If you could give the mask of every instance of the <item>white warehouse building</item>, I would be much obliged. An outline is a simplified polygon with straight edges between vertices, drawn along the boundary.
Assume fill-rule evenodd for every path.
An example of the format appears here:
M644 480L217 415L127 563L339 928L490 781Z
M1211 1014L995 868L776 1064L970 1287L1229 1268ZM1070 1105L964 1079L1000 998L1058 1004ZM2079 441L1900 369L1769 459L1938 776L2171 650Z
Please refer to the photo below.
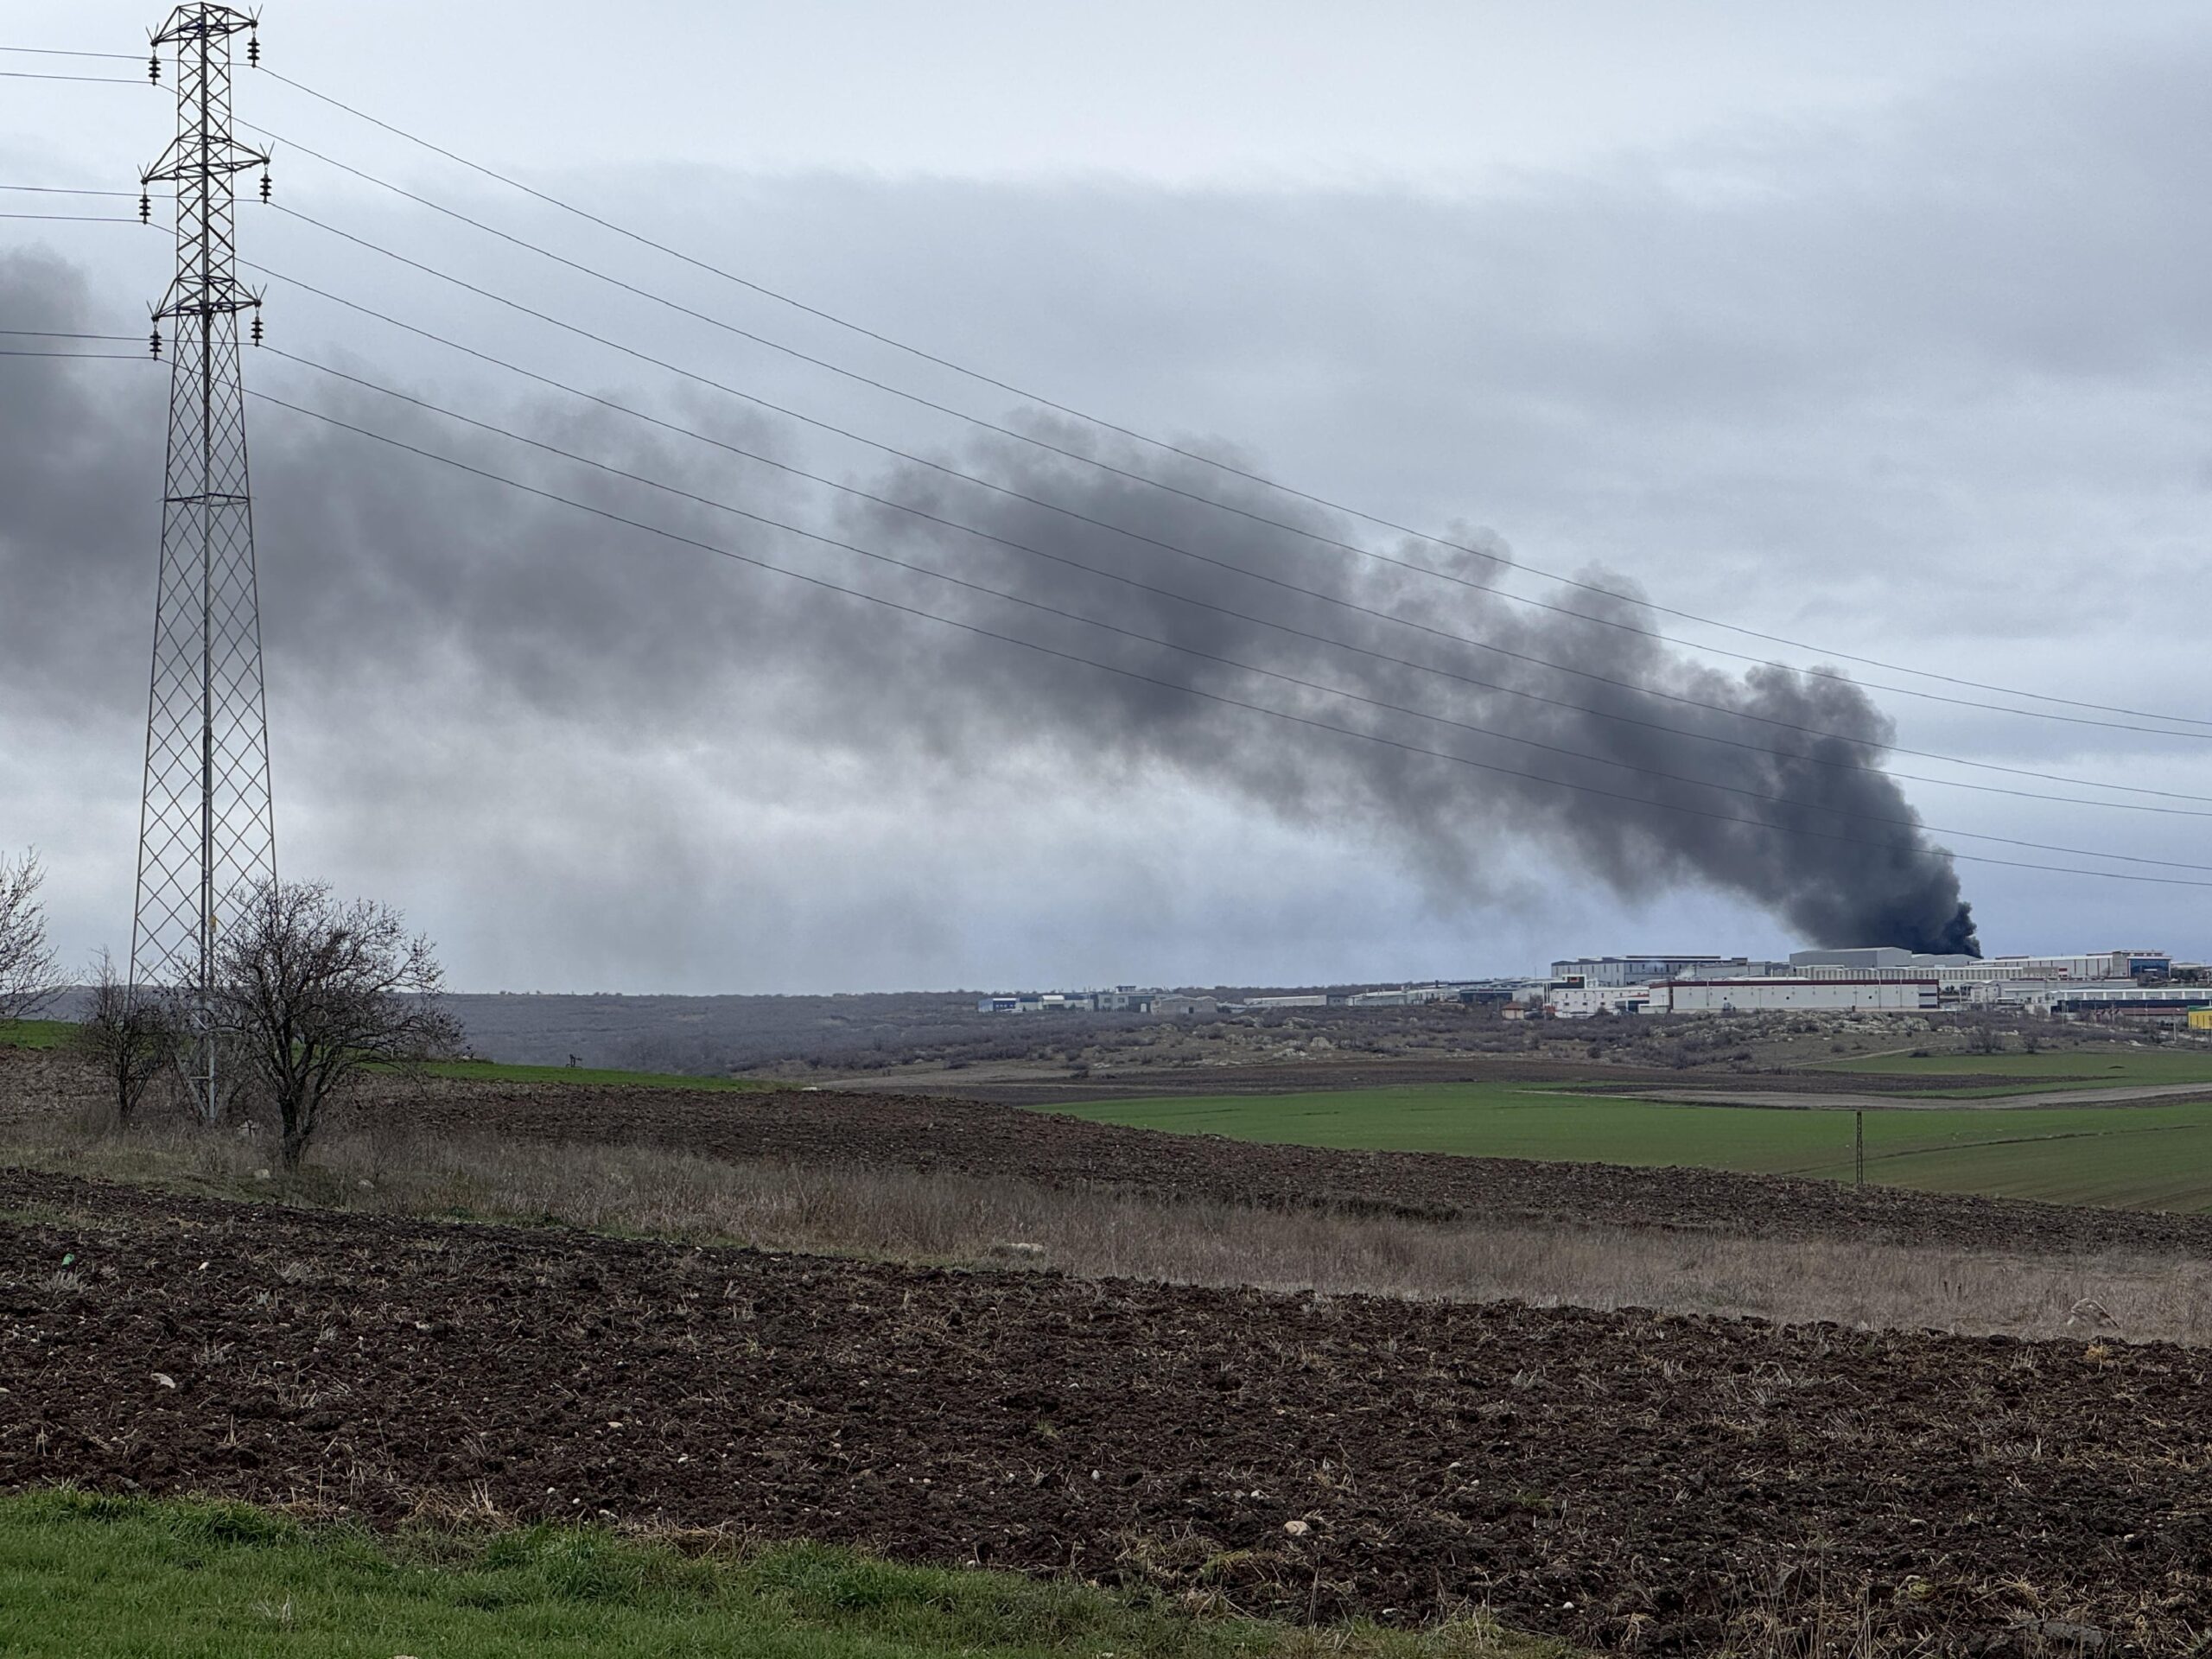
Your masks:
M1941 986L1934 975L1888 975L1880 977L1819 979L1775 977L1717 980L1677 980L1654 986L1651 1010L1686 1014L1719 1014L1791 1010L1915 1012L1938 1008Z
M1588 957L1554 961L1550 978L1564 986L1579 985L1586 988L1637 988L1677 976L1710 978L1732 974L1766 971L1770 964L1740 957L1688 954L1652 954L1615 957Z

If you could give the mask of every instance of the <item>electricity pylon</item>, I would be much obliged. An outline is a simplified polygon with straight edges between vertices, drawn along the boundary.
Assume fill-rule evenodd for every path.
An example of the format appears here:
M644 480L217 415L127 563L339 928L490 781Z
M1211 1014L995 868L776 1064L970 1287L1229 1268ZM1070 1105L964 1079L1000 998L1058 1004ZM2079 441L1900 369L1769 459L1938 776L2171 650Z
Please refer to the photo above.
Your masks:
M242 378L239 315L251 310L258 342L260 297L238 283L235 252L235 175L258 167L268 194L267 154L240 143L231 130L232 40L257 20L221 3L180 3L153 38L152 78L160 80L162 48L174 48L178 114L176 138L142 180L141 217L149 214L153 185L175 188L176 271L154 315L152 349L160 355L165 323L174 344L162 540L131 961L132 986L183 995L194 1016L189 1072L199 1109L212 1121L221 1107L212 1014L214 955L225 915L245 893L276 878L274 830Z

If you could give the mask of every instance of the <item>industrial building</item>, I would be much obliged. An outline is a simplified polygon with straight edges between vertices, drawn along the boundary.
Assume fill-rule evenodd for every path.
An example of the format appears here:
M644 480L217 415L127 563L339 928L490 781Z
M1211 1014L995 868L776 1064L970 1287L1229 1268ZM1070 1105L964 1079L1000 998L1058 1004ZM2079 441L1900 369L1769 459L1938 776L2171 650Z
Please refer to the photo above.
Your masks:
M1400 1008L1446 1003L1502 1007L1511 1017L1743 1014L1769 1011L1920 1013L1977 1007L2004 1008L2049 1017L2113 1015L2189 1020L2194 1029L2212 1029L2212 986L2201 963L2177 963L2164 950L2126 949L2058 955L1983 957L1922 953L1885 946L1800 950L1783 962L1709 953L1583 957L1554 961L1549 980L1433 981L1370 989L1321 989L1258 995L1228 1003L1204 995L1123 985L1107 990L1008 993L979 1000L980 1012L1006 1014L1091 1012L1207 1018L1221 1014Z
M999 1014L1029 1014L1093 1010L1096 1005L1092 993L1031 992L996 995L979 999L978 1012Z
M1633 1015L1654 1011L1649 1007L1655 995L1664 1001L1667 988L1663 982L1656 988L1647 983L1632 986L1557 986L1546 991L1543 1009L1551 1017L1564 1019L1586 1018L1603 1014Z
M2158 979L2145 982L2019 979L1999 981L1975 988L1971 1003L2047 1016L2130 1015L2139 1017L2186 1019L2194 1027L2198 1012L2212 1012L2212 985L2177 985Z
M1667 982L1651 988L1655 997L1648 1011L1681 1014L1726 1014L1783 1010L1911 1012L1935 1011L1941 1007L1941 988L1934 976L1893 973L1876 976L1871 973L1863 978L1765 977Z
M978 999L978 1013L1010 1014L1087 1012L1129 1013L1169 1016L1212 1017L1219 1008L1215 997L1153 988L1141 989L1134 986L1120 986L1107 991L1052 992L1021 992L995 995Z
M1364 990L1335 989L1256 995L1226 1004L1211 995L1122 985L1109 990L1008 992L979 998L978 1012L1010 1014L1068 1012L1132 1013L1175 1016L1211 1017L1225 1009L1237 1013L1332 1008L1390 1008L1452 1003L1497 1007L1524 999L1544 983L1519 978L1470 981L1435 981Z
M1755 959L1710 955L1653 955L1582 957L1553 962L1550 980L1557 984L1590 988L1613 988L1642 986L1675 977L1721 977L1767 972L1777 965Z
M1987 957L1918 953L1893 946L1798 950L1784 963L1710 955L1590 957L1554 961L1552 980L1534 1000L1549 1016L1569 1019L1606 1014L1727 1014L1789 1009L1903 1013L1984 1005L2066 1018L2101 1014L2193 1019L2198 1010L2212 1009L2212 988L2200 967L2177 963L2166 951L2136 949L2061 955Z
M2171 978L2174 966L2171 955L2163 951L2123 950L2063 956L2021 956L1984 957L1916 953L1891 947L1852 950L1807 950L1791 953L1790 971L1815 978L1864 969L1924 969L1935 971L1948 988L2006 979L2034 979L2132 982L2142 978Z

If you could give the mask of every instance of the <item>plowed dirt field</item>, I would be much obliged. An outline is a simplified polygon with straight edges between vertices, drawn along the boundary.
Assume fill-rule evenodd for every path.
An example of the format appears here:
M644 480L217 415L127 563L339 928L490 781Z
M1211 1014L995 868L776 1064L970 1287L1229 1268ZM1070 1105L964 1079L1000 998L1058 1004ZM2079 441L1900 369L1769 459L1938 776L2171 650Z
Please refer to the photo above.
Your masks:
M0 1485L54 1482L311 1503L390 1523L420 1510L656 1522L865 1543L910 1559L1058 1570L1217 1592L1253 1610L1415 1620L1473 1602L1513 1624L1620 1652L1681 1653L1866 1622L1884 1653L2038 1651L2183 1654L2212 1615L2212 1355L2160 1346L2101 1348L1518 1306L1435 1305L939 1271L192 1200L17 1170L0 1174Z
M1659 1168L1274 1145L1090 1122L1061 1115L935 1096L798 1090L737 1092L383 1077L333 1114L331 1133L355 1126L429 1135L497 1135L551 1141L673 1147L721 1159L854 1163L1071 1186L1098 1185L1157 1197L1280 1208L1308 1205L1446 1222L1458 1217L1806 1239L1847 1238L2038 1254L2121 1253L2212 1256L2212 1216L2099 1209L1741 1173L1691 1166ZM98 1081L67 1055L0 1047L0 1124L99 1107Z
M1652 1228L1792 1238L1842 1237L2041 1253L2115 1251L2212 1255L2212 1217L2101 1210L1681 1167L1663 1168L1303 1147L1135 1128L976 1102L868 1092L685 1093L667 1090L471 1087L429 1088L361 1109L381 1121L438 1135L496 1130L549 1140L677 1147L724 1158L848 1161L1068 1185L1100 1185L1161 1197L1279 1207L1309 1205L1441 1221L1465 1217L1568 1225Z

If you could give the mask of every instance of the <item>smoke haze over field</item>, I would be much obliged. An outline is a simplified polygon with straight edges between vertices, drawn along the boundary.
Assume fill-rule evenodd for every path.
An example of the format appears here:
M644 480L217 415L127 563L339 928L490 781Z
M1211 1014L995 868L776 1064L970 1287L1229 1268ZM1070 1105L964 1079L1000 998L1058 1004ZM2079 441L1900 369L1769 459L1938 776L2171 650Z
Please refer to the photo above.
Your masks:
M1941 952L1975 948L1951 859L1930 844L1896 782L1873 770L1891 739L1891 726L1856 685L1764 667L1735 677L1698 664L1656 638L1660 619L1628 600L1570 593L1571 614L1521 608L1481 588L1443 582L1404 566L1438 568L1491 585L1511 557L1500 538L1462 526L1452 539L1491 552L1490 561L1410 539L1387 550L1397 565L1363 561L1329 543L1361 545L1357 526L1192 463L1095 441L1064 424L1049 430L1052 442L1313 532L1304 538L1001 439L971 453L966 467L1011 491L1136 533L1141 543L1023 501L909 467L878 491L994 534L1219 607L1215 611L976 546L974 540L877 505L849 517L855 541L879 548L929 547L928 562L1039 599L1077 592L1085 607L1173 645L1439 716L1428 722L1166 652L1133 652L1145 673L1480 762L1491 771L1224 710L1140 681L1019 665L1019 683L994 686L1001 649L943 640L910 694L932 704L930 740L942 750L1007 741L982 717L999 698L1027 726L1125 766L1158 760L1297 823L1355 821L1396 847L1446 905L1484 885L1483 869L1510 838L1538 838L1625 899L1690 882L1743 895L1816 944L1883 944ZM1066 645L1130 663L1131 648L1093 631L1060 627ZM1337 650L1223 613L1234 610L1343 642ZM1249 571L1363 607L1358 613L1255 580ZM1583 578L1618 593L1624 580L1594 569ZM1236 569L1195 563L1166 548L1198 551ZM918 602L943 604L923 582L906 590ZM858 632L842 649L865 655L871 643Z
M1174 26L1198 81L1087 49L1052 10L950 8L928 46L899 9L848 0L791 17L774 60L735 48L766 14L672 0L660 27L755 78L748 97L671 104L666 78L632 86L504 0L449 26L530 53L529 81L456 99L340 10L290 6L262 33L283 72L870 327L1208 452L1223 434L1264 471L1527 565L1443 550L1262 493L1233 497L1365 549L1643 626L1649 613L1540 580L1533 565L1822 648L1773 645L1667 614L1681 648L1342 553L962 428L559 270L321 165L309 145L734 322L1074 448L1099 442L995 392L639 251L252 75L239 108L279 133L278 202L728 383L1215 558L1421 624L1361 613L974 488L675 381L253 206L241 218L244 257L678 422L1075 561L1246 613L1230 617L979 541L542 392L268 276L270 343L842 539L1230 661L1206 660L940 582L473 435L260 353L252 387L823 580L1128 671L1118 677L761 573L464 477L262 403L251 406L283 862L399 905L445 945L457 985L710 992L1113 982L1293 983L1525 970L1563 954L1970 943L1962 873L1991 950L2212 949L2202 890L2044 874L2040 863L2189 880L2202 861L2200 802L2111 793L2127 785L2212 798L2212 746L1748 666L1726 647L1809 665L1873 659L2059 695L2204 715L2195 623L2212 481L2212 208L2191 168L2211 141L2212 20L2163 0L2118 13L2056 0L2001 33L1876 0L1842 18L1698 0L1678 8L1410 9L1385 16L1225 4ZM127 944L165 370L0 361L0 848L40 847L65 952ZM0 222L0 326L137 334L174 251L160 230ZM0 181L127 188L168 138L168 93L19 82L0 113ZM922 111L884 65L824 55L833 19L893 32L944 78ZM1457 98L1405 98L1414 37L1468 42ZM67 46L143 38L120 0L86 0ZM1249 486L1114 442L1098 453L1222 495ZM543 111L589 79L609 119L554 131ZM1188 696L1157 680L1389 740L1382 744ZM1978 835L2176 861L2182 868L1991 844ZM1253 26L1327 57L1238 55ZM989 94L1016 85L1030 98L1014 125ZM1866 680L1958 690L1867 666Z
M1169 495L1062 454L996 435L948 456L996 491L915 464L861 480L869 493L984 531L991 540L846 496L823 533L919 568L902 569L555 461L334 382L296 375L283 394L428 448L989 633L964 631L758 571L530 499L264 405L260 449L267 486L260 532L270 549L315 549L317 581L270 583L277 683L309 685L346 664L365 704L393 677L449 690L457 725L500 709L612 737L687 733L703 770L721 761L713 734L772 686L774 705L829 767L921 757L955 777L1026 753L1045 790L1098 776L1169 779L1239 798L1288 825L1351 827L1393 852L1446 909L1465 906L1505 845L1531 839L1627 899L1689 882L1742 895L1814 944L1971 949L1956 874L1879 763L1891 728L1858 687L1770 668L1726 675L1648 637L1657 620L1629 600L1573 594L1583 617L1517 607L1489 592L1421 574L1424 565L1494 583L1510 559L1496 537L1460 530L1489 559L1408 541L1374 563L1328 543L1362 544L1355 524L1199 465L1032 420L1046 442L1187 491ZM0 383L0 429L20 435L5 486L20 523L48 525L48 535L10 537L10 587L35 594L58 568L37 557L143 456L147 404L108 405L59 365ZM596 410L579 414L541 404L511 410L512 424L702 496L804 520L810 509L776 472ZM56 613L96 593L100 611L130 617L145 556L121 537L73 559L46 606L12 607L16 667L55 685ZM18 261L0 269L10 313L54 316L72 308L72 274ZM760 454L797 448L781 422L718 423L703 408L691 416ZM516 806L531 834L560 834L559 806ZM1002 634L1126 671L1114 673L1020 648ZM1309 537L1189 499L1201 495L1312 532ZM321 698L318 721L347 718Z

